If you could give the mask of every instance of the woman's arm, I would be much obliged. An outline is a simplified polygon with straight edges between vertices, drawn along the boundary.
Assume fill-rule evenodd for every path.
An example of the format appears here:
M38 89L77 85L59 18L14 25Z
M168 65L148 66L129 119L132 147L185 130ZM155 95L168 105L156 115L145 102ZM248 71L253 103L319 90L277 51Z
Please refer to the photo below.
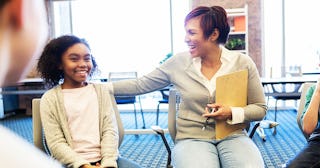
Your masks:
M244 120L245 122L252 121L258 121L263 119L266 114L267 110L267 108L264 91L258 70L256 67L255 63L250 59L249 58L248 69L249 73L248 82L248 97L247 101L248 105L243 108L244 110Z
M119 96L124 96L122 95L128 96L132 96L137 95L144 94L160 89L169 85L170 84L167 80L165 75L159 69L155 69L155 70L148 74L137 79L133 79L118 81L112 82L113 86L114 95Z
M171 57L158 67L149 73L137 79L127 80L112 82L113 86L113 92L110 92L117 96L132 96L137 95L144 94L161 89L170 85L174 85L178 88L188 85L186 80L190 79L188 74L195 72L190 72L192 60L191 55L187 52L183 52L178 54ZM187 74L186 71L190 71Z

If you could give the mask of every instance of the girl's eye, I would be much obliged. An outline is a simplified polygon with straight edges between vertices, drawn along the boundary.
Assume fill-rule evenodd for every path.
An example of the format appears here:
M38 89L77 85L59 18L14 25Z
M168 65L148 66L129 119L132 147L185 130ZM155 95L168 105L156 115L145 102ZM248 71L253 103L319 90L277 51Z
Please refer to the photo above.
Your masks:
M86 61L91 61L91 57L89 56L87 56L83 59Z
M78 58L76 57L70 57L70 60L74 62L78 60Z

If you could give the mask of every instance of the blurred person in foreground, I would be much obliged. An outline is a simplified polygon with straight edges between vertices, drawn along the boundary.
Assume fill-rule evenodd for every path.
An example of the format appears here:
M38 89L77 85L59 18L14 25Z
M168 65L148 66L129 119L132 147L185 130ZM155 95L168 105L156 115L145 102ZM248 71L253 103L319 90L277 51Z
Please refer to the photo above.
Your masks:
M30 69L33 61L37 58L42 50L47 38L48 29L46 19L46 12L43 0L0 0L0 85L1 87L10 85L15 83L26 76ZM0 157L1 167L14 167L12 168L20 167L61 167L59 163L52 159L28 142L4 127L0 126Z

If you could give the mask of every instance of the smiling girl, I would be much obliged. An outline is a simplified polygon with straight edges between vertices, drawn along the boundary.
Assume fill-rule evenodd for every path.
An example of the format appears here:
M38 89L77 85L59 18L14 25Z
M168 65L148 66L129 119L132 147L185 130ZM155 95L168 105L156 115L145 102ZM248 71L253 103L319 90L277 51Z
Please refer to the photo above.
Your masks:
M47 86L51 88L42 96L40 105L41 113L41 118L48 147L53 157L68 167L82 168L93 167L114 167L127 168L125 167L139 168L139 166L126 159L119 157L118 144L118 134L117 123L111 101L108 87L103 84L98 84L90 83L89 80L97 69L97 65L94 58L91 54L90 47L86 41L75 36L67 35L52 40L46 46L38 62L38 69Z

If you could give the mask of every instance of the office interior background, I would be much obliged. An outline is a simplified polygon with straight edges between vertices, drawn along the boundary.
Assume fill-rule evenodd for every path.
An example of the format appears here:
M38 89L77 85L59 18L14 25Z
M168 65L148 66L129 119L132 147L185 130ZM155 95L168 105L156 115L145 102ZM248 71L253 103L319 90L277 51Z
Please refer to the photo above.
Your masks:
M314 17L320 2L316 0L308 0L304 1L294 0L241 0L237 1L227 0L125 0L118 1L78 0L73 1L67 0L50 0L47 2L48 10L48 15L50 26L51 38L70 33L87 39L91 46L93 54L96 58L101 71L101 77L107 77L108 73L112 71L137 71L139 76L146 74L159 65L162 60L170 53L176 53L187 50L187 46L184 42L184 18L189 11L193 8L200 5L220 5L227 9L248 7L248 54L256 63L262 77L275 77L286 76L288 71L315 72L319 72L319 64L320 44L318 41L320 38L318 31L320 27L320 23L316 22Z
M319 73L320 53L319 32L320 24L315 20L320 0L307 0L303 1L297 0L227 0L119 0L115 1L99 0L44 0L47 2L48 18L50 26L50 39L65 34L74 34L80 37L86 38L91 46L92 52L96 58L101 72L101 78L107 78L109 72L128 71L136 71L140 77L156 68L169 53L175 54L188 49L184 41L184 19L187 13L193 8L200 5L219 5L227 9L247 7L248 34L248 54L255 62L262 77L277 77L291 75L296 73L287 73L287 71L300 71L304 73ZM271 136L272 131L266 131L268 138L267 143L263 143L260 139L254 139L258 147L262 150L264 159L267 167L278 167L293 156L304 145L305 140L296 124L295 114L291 109L279 114L279 121L278 136ZM145 146L137 143L133 136L128 136L121 149L127 157L138 159L143 158L143 162L149 159L153 161L158 158L159 152L137 153L150 148L155 149L149 142L148 136L141 136L148 141ZM30 115L31 107L30 103L33 96L22 96L11 98L9 103L4 102L8 109L14 109L18 106L25 107ZM144 99L143 108L146 112L154 112L157 105L156 99ZM146 118L147 126L153 125L156 121L150 118L156 115L150 114ZM38 77L35 69L29 73L29 78ZM28 134L24 129L16 129L23 134ZM131 105L127 107L119 107L119 109L132 109ZM161 139L153 142L162 146ZM161 122L167 124L166 115ZM130 149L134 149L136 153L132 154ZM132 117L127 117L126 120L131 121ZM3 124L11 119L3 120ZM275 103L269 103L272 107ZM273 118L273 112L269 117ZM150 155L154 153L157 157ZM0 112L2 107L0 102ZM148 165L143 167L153 167Z
M247 49L246 53L253 59L262 77L276 77L306 74L319 74L320 46L316 40L320 39L320 35L317 31L320 27L320 23L316 22L314 17L320 2L316 0L307 0L302 2L298 0L240 0L236 1L230 0L133 0L110 1L92 0L46 0L50 30L50 39L65 34L74 34L80 37L86 38L91 46L92 52L97 60L101 74L96 78L108 78L109 72L117 72L136 71L140 77L156 68L169 53L175 54L188 49L184 41L185 32L184 27L184 18L191 9L201 5L219 5L228 10L237 9L246 9L246 15L247 26L245 32L247 38L246 45ZM22 109L27 108L27 115L31 110L30 100L34 97L27 95L15 96L8 95L4 102L5 110ZM161 97L159 91L145 96L153 98L144 100L144 108L154 108ZM36 61L33 70L29 73L28 78L35 78L39 77L36 71Z

